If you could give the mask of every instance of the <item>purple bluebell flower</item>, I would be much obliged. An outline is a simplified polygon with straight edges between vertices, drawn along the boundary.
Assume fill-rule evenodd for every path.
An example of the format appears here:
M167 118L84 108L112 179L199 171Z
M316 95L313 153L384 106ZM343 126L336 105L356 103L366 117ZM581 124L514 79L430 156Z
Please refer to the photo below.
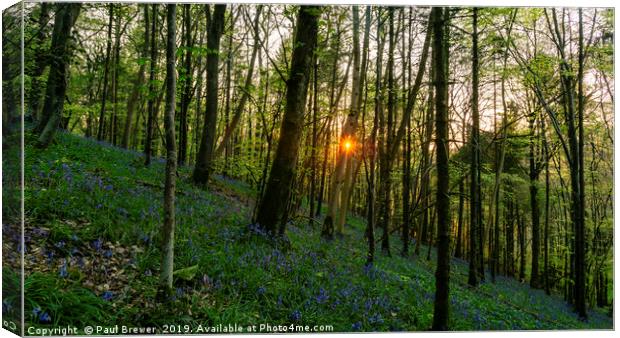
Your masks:
M110 301L113 298L114 294L110 291L105 291L102 295L102 299L106 301Z
M66 278L68 276L67 267L67 262L65 258L63 264L61 267L59 272L59 276L62 278Z
M291 313L290 318L292 321L296 321L296 322L301 320L302 315L300 311L296 309Z
M327 301L329 297L326 291L322 288L320 288L319 293L316 297L316 302L320 304L321 304Z
M103 250L102 249L103 242L101 238L96 239L98 240L93 241L92 245L95 250L99 251Z
M51 323L51 316L46 312L44 312L39 315L39 321L42 323Z
M375 313L377 314L374 314L370 317L368 318L369 322L369 323L374 324L382 324L384 321L380 313Z
M362 325L362 323L358 321L359 322L357 322L353 324L352 325L352 331L359 331L361 329Z

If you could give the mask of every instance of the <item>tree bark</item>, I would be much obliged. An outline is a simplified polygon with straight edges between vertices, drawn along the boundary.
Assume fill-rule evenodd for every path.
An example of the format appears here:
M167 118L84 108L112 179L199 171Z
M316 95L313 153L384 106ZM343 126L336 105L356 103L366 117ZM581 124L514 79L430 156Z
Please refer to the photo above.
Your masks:
M215 139L218 105L218 94L219 60L220 40L223 30L226 6L225 4L216 4L212 18L209 8L207 6L207 13L209 20L207 43L208 54L207 59L207 98L202 137L196 163L193 174L193 181L198 185L206 185L213 171L213 163L214 157L213 151Z
M101 140L100 141L104 139L105 117L105 110L108 93L108 81L109 71L110 57L112 45L112 33L114 6L114 4L108 4L109 8L109 19L107 35L107 42L105 62L104 70L103 89L102 93L98 129L97 140Z
M286 101L284 116L280 131L280 137L266 188L260 204L257 216L257 223L266 231L274 236L280 236L284 234L285 225L287 220L283 218L296 170L297 158L304 120L308 82L317 38L318 26L318 20L321 10L321 6L300 6L293 45L294 46L289 75L287 82Z
M230 138L236 129L245 108L247 102L251 95L252 87L252 83L256 59L260 45L260 15L262 11L262 5L257 5L253 28L254 42L251 58L243 89L241 89L242 93L235 110L235 112L231 121L226 127L223 138L214 155L216 157L221 156L230 140Z
M149 22L148 5L144 5L144 21L145 25L144 44L142 51L142 61L140 65L137 78L127 103L127 112L121 144L123 148L128 148L133 126L132 123L134 118L133 116L138 99L140 96L140 88L144 85L145 77L145 61L148 56L149 40Z
M55 133L61 121L67 86L67 72L71 59L72 52L69 47L69 41L71 37L71 30L77 19L81 8L81 4L60 3L57 6L50 50L50 68L47 81L46 93L43 108L43 115L35 132L39 132L38 146L42 148L46 148L52 140Z
M156 112L155 103L155 70L157 63L157 38L156 34L157 20L158 13L157 12L157 4L152 4L151 30L150 32L151 36L150 41L151 44L150 49L150 61L149 84L147 109L148 111L144 153L145 151L145 165L149 166L151 162L152 150L154 121Z
M195 46L192 40L191 27L191 4L183 4L183 11L184 35L185 58L183 72L183 81L182 86L183 90L180 107L179 128L179 139L178 162L179 166L185 164L187 160L188 134L188 113L192 95L193 82L192 61L192 48Z
M436 285L433 321L432 330L448 330L449 314L450 244L450 207L449 184L449 152L448 129L448 72L449 58L448 54L449 34L449 8L442 8L434 7L431 13L433 41L433 58L435 97L435 110L436 114L435 123L436 134L435 145L437 164L437 179L436 210L440 210L437 214L437 266L435 275Z
M162 230L162 245L161 249L162 255L161 272L159 282L159 291L160 295L170 296L172 292L173 276L174 246L175 220L175 199L177 155L176 150L175 123L176 89L176 71L175 67L176 53L176 4L167 4L167 36L166 59L166 94L165 117L164 121L166 138L166 151L167 149L164 195L164 222Z
M480 254L478 248L479 229L481 226L479 216L480 191L479 150L479 117L478 104L479 68L478 45L478 8L474 7L473 12L472 54L472 127L470 144L471 146L471 162L470 203L469 250L469 263L468 284L474 286L478 286L478 273L479 269L478 264L478 258Z

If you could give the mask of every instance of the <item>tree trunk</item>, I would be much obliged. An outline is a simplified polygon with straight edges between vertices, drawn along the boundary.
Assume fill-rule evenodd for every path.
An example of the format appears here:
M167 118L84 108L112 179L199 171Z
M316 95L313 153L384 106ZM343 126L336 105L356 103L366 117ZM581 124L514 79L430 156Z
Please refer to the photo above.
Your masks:
M34 58L35 64L29 91L29 98L28 102L30 107L29 111L31 116L38 121L40 116L40 110L39 108L42 94L41 85L41 78L48 63L47 61L48 57L47 52L43 47L46 39L48 39L49 24L48 23L50 19L49 11L51 5L42 1L39 8L38 25L38 31L36 35L35 50L35 56Z
M472 286L477 286L478 282L479 260L478 244L479 230L481 226L479 216L480 191L479 148L479 122L478 99L479 74L478 39L478 8L474 7L473 12L472 54L472 127L470 144L471 146L471 170L470 199L470 215L469 238L470 242L468 284Z
M460 258L464 257L463 252L462 244L463 226L464 201L465 194L464 189L465 184L462 180L459 184L459 199L458 212L457 235L455 253L455 257Z
M122 140L122 148L129 148L129 142L133 127L132 124L134 117L133 117L138 98L140 97L140 88L144 85L145 77L145 63L141 63L139 69L137 78L127 103L127 111ZM142 51L142 57L144 61L148 57L149 39L149 22L148 5L144 5L144 21L145 25L144 44Z
M192 40L191 27L191 4L184 4L183 8L184 38L185 55L182 86L183 90L180 107L179 128L179 143L178 164L181 165L185 164L187 160L188 134L188 113L192 95L193 74L192 69L192 48L195 46Z
M167 4L167 36L166 59L166 98L165 117L164 121L166 138L166 151L167 149L164 195L164 222L162 230L162 245L161 250L162 254L161 273L159 281L159 292L160 296L166 296L159 299L166 299L172 294L174 250L175 214L175 206L176 170L177 162L175 128L176 83L176 71L175 67L176 53L176 4Z
M97 136L97 140L104 140L105 116L105 110L108 93L108 83L109 71L110 57L112 45L112 30L113 22L114 4L108 4L109 8L109 19L107 35L107 42L105 62L104 70L103 89L101 99L101 103Z
M337 216L336 231L341 237L344 233L344 225L349 204L351 187L354 180L354 163L356 159L357 136L358 121L361 105L361 89L364 85L360 60L359 31L359 6L353 6L353 61L352 92L351 97L350 112L347 116L340 140L340 144L346 143L350 144L349 149L344 149L344 157L338 153L337 167L335 173L337 175L343 172L338 168L338 164L345 166L344 176L342 184L341 188L339 201L336 201ZM366 38L366 33L369 28L365 30L364 40ZM335 181L340 178L334 177ZM343 162L339 162L342 158Z
M213 171L213 162L214 158L213 154L216 129L218 106L218 94L219 60L220 40L223 30L226 6L225 4L216 4L212 18L209 7L207 7L207 14L209 19L209 23L207 41L208 54L207 59L207 98L202 137L196 163L193 174L193 181L198 185L206 185Z
M50 68L47 81L46 93L43 108L43 115L35 132L40 132L38 140L38 146L42 148L46 148L52 140L61 120L62 116L67 86L67 72L71 59L72 52L69 47L69 42L71 35L71 30L77 19L81 8L81 4L60 3L57 6L50 50Z
M449 319L450 242L450 211L449 178L448 104L448 72L449 58L448 54L449 34L449 8L443 8L433 7L431 15L431 19L433 23L433 58L435 97L435 110L436 114L435 123L436 134L435 143L437 170L437 191L436 196L437 224L437 266L435 275L436 285L432 330L447 330Z
M283 219L292 184L294 178L305 113L307 90L311 66L317 38L318 20L321 10L321 6L302 6L299 10L295 35L293 45L294 46L289 75L287 82L286 105L280 132L280 137L266 188L260 204L257 216L257 222L265 230L273 235L283 235L287 219Z
M255 66L256 59L260 45L260 15L262 11L262 5L258 5L256 8L256 14L255 14L253 31L254 37L254 43L251 58L243 89L241 89L242 93L240 97L233 117L230 123L226 125L226 129L223 138L214 155L216 157L220 156L223 152L230 140L231 135L233 134L240 120L246 104L251 95L253 75Z
M148 113L146 132L145 146L144 150L145 154L145 165L149 166L151 162L152 150L154 121L156 112L155 103L155 70L157 63L157 38L156 34L157 20L158 13L157 12L157 4L152 4L151 28L150 49L150 67L149 80L148 101L147 105Z
M533 288L540 288L539 273L539 267L538 269L540 245L539 243L540 237L539 206L538 203L538 183L539 171L536 164L535 140L536 136L535 124L536 118L533 111L529 119L530 140L529 143L529 171L530 185L529 189L530 193L530 200L532 223L532 255L530 281L530 286Z

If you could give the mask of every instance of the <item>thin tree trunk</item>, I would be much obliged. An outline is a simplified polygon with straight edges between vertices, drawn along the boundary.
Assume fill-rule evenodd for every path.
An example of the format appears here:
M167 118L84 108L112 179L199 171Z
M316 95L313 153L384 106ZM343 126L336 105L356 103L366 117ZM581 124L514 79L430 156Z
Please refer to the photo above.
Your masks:
M112 45L112 28L114 8L115 4L108 4L109 8L109 19L107 35L107 42L105 62L104 71L103 90L101 98L101 105L100 110L98 131L97 136L97 140L103 140L104 136L105 118L105 110L108 93L108 81L109 71L110 57Z
M192 71L192 49L194 45L191 32L191 4L183 4L184 41L185 53L184 68L183 72L184 76L182 85L183 91L181 99L179 125L179 143L178 164L183 166L187 161L188 133L188 113L192 95L193 74Z
M150 41L151 45L150 50L150 65L149 80L148 101L147 106L148 114L146 130L145 145L144 151L145 153L145 165L149 166L151 162L152 150L154 121L156 112L155 107L155 70L157 62L157 46L156 42L157 38L156 34L157 20L158 13L157 12L157 4L152 4L151 29L150 33L151 35Z
M437 266L435 275L436 285L432 330L447 330L449 321L449 290L450 268L450 216L449 173L448 108L448 72L449 58L448 54L449 34L449 8L442 8L434 7L431 16L433 31L433 57L435 96L436 94L435 109L436 114L435 123L436 134L435 145L437 164L437 179L436 210L441 210L437 214Z
M214 155L216 157L220 156L224 151L228 143L240 120L246 104L251 95L252 82L256 59L260 45L260 15L262 11L262 5L257 5L253 28L254 36L254 43L251 58L243 89L241 89L242 93L230 124L227 123L223 138Z
M140 88L144 85L145 77L145 63L141 63L136 81L134 82L134 86L127 102L127 113L125 121L123 135L121 144L123 148L128 148L133 126L132 123L134 118L133 116L138 99L140 96ZM144 20L145 24L144 45L142 51L142 58L145 59L148 57L149 40L149 28L148 5L144 5Z
M469 249L469 263L468 284L474 286L478 286L478 258L480 254L477 249L480 225L478 206L480 200L479 196L480 192L479 149L479 117L478 104L479 68L478 45L478 8L474 7L473 12L472 54L472 127L470 144L471 146L471 173L470 196L470 215L469 238L470 242Z

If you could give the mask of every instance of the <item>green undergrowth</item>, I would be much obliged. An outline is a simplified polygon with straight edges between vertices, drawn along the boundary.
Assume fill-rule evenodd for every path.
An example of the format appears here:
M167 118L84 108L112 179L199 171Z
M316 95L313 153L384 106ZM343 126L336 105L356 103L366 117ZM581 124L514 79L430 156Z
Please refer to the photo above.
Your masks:
M365 268L366 242L363 236L364 222L356 217L349 217L345 236L328 242L321 239L319 226L302 218L287 225L287 240L271 241L248 221L253 207L254 191L248 184L218 176L208 188L200 189L191 184L191 167L179 167L177 182L177 224L175 238L175 294L166 304L155 303L160 254L158 232L163 220L162 207L165 162L158 158L147 168L140 153L113 147L107 144L59 132L54 143L46 150L35 149L33 136L26 134L25 178L26 238L26 324L40 326L94 323L100 325L164 326L169 324L186 325L194 330L198 325L310 325L333 326L333 331L403 331L428 330L432 322L434 287L435 252L431 249L431 260L426 260L426 246L421 247L422 256L399 257L400 240L392 237L393 258L378 252L374 266ZM528 287L511 278L500 277L492 284L489 277L477 289L467 287L467 263L454 258L451 268L450 300L451 304L450 329L457 330L567 329L612 329L612 319L599 309L591 310L589 322L581 322L562 299ZM14 269L4 268L4 280L17 279L15 258L5 254L5 259ZM3 226L5 242L19 229L10 220ZM16 299L4 296L3 311L17 311Z

